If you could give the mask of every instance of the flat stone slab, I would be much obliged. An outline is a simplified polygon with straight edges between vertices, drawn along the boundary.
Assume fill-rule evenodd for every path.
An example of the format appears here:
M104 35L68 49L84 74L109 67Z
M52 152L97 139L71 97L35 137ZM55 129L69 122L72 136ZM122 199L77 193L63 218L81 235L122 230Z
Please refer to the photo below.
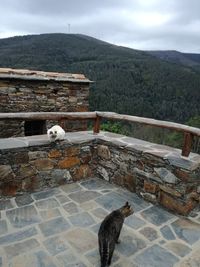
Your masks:
M54 236L56 237L53 237L46 239L43 243L47 249L50 254L54 256L60 253L61 252L65 251L70 248L69 247L64 240L64 239L59 236Z
M125 225L127 225L132 228L134 229L138 229L144 226L146 223L145 221L139 218L135 215L132 215L125 219Z
M1 201L0 199L0 210L4 210L14 208L13 204L12 204L10 199L6 200L2 199Z
M171 253L166 250L158 245L154 245L151 247L146 249L135 257L133 263L135 262L141 267L146 267L144 266L153 267L173 267L175 263L176 263L180 260L178 258Z
M7 233L8 229L6 220L0 220L0 235L3 235Z
M126 231L120 238L121 242L117 245L116 246L116 251L117 251L125 257L134 255L137 252L146 247L146 242L142 239L135 235L134 234L134 233Z
M49 199L40 200L42 201L38 201L34 204L36 205L38 209L42 210L47 209L52 209L60 206L59 205L59 204L57 200L53 198L47 198Z
M97 247L97 240L96 235L86 229L77 228L70 231L68 231L65 235L64 233L64 238L66 238L71 245L72 246L73 246L78 253L85 253Z
M200 223L198 223L194 222L189 219L180 219L182 218L178 219L178 220L171 224L177 236L181 239L185 241L190 244L192 244L200 240Z
M79 191L81 192L76 192L68 195L70 199L71 198L74 201L78 203L83 203L87 201L89 201L96 198L100 196L101 194L95 191Z
M93 224L95 224L95 222L91 215L89 213L85 212L75 215L69 217L69 219L72 225L79 227L87 227Z
M160 230L160 231L165 239L168 240L175 240L176 238L174 234L170 228L171 227L164 225L166 226L163 226Z
M5 245L11 243L20 241L25 239L28 238L32 237L38 234L38 233L35 227L30 227L32 228L29 228L25 230L23 230L16 232L5 235L1 237L0 238L0 245Z
M99 179L89 179L89 180L81 182L81 185L85 187L86 189L91 190L99 190L113 188L113 186L109 183L103 180Z
M30 206L23 206L23 207L10 210L7 211L6 214L10 222L13 226L17 228L21 228L25 226L30 226L28 225L33 224L41 222L41 220L36 209L33 205L28 205Z
M158 226L161 225L174 217L172 214L159 207L155 206L154 206L147 209L141 213L142 217L153 224Z
M45 199L53 196L54 195L61 193L59 192L61 191L57 188L53 188L55 189L51 189L39 192L33 194L34 199L37 200Z
M49 221L39 224L39 227L45 237L47 237L56 234L60 233L69 229L70 227L69 223L63 217L59 217L54 219L53 219Z
M156 240L158 238L158 234L156 230L154 228L150 227L144 227L144 228L140 230L141 235L142 234L150 241Z
M17 205L17 206L21 207L20 206L28 205L32 203L33 201L34 203L34 201L30 194L25 194L21 196L17 196L15 199L15 201Z
M191 252L191 248L190 248L186 245L179 242L171 242L167 244L166 243L166 248L171 251L175 254L181 257L183 257L187 255L187 254Z
M9 266L10 267L14 267L18 266L23 267L57 267L52 258L48 254L48 253L42 250L40 250L33 253L27 253L15 258Z
M39 242L35 239L31 239L21 242L18 243L17 246L14 244L4 247L5 252L8 258L10 259L15 257L20 254L30 252L30 250L34 249L40 246Z

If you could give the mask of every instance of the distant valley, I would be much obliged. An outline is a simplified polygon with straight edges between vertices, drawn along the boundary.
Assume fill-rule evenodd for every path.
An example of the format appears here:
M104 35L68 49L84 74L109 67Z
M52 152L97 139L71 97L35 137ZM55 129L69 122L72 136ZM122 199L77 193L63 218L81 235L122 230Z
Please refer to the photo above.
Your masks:
M51 71L79 73L83 73L94 82L91 86L90 95L90 110L96 110L113 111L115 112L147 117L184 123L200 114L200 74L199 70L200 62L200 54L185 54L174 51L150 51L146 52L113 45L88 36L77 34L42 34L40 35L32 35L2 39L0 39L0 67L24 68Z

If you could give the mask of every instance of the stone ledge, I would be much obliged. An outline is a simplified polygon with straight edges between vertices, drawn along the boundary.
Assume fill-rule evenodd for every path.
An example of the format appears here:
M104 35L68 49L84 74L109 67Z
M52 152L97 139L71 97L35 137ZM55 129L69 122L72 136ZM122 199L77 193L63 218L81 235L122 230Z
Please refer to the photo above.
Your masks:
M183 158L180 150L165 146L159 145L133 138L106 132L102 132L94 135L92 132L83 131L85 132L70 132L66 133L65 140L49 143L46 135L4 139L0 139L0 195L11 196L27 192L37 191L43 189L77 181L88 178L92 176L97 176L126 188L131 191L136 193L151 202L158 203L175 212L186 215L197 205L200 199L200 155L191 153L189 158Z

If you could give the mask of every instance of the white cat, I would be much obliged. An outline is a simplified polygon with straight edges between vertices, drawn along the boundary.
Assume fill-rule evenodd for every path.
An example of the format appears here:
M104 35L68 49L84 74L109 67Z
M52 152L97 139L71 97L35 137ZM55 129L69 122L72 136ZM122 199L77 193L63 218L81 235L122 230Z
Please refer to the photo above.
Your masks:
M65 132L63 128L58 125L54 125L53 127L47 130L48 139L52 142L58 140L63 140L65 136Z

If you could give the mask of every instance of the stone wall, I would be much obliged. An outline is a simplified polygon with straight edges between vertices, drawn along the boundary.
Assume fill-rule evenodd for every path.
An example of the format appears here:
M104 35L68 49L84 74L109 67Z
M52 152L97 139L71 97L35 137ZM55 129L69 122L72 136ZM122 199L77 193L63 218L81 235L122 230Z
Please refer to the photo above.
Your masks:
M36 191L46 187L51 187L91 177L99 177L135 192L146 200L155 204L159 204L172 211L184 215L189 214L193 209L199 205L200 197L200 155L192 153L189 158L181 157L181 150L169 147L155 144L141 140L109 133L102 133L95 135L89 132L81 132L77 133L67 133L64 141L54 143L50 143L45 135L36 137L25 137L9 139L0 139L0 195L11 196L22 193L26 191Z
M4 79L0 78L0 112L63 112L77 112L88 111L89 83L75 83L56 81L51 80L47 81L22 80L18 79ZM24 121L0 121L0 138L15 136L24 136ZM85 130L87 125L86 121L82 121L77 123L66 122L64 126L66 131ZM47 123L47 128L56 123L51 121Z
M41 145L27 148L21 148L7 149L0 152L0 195L12 196L18 194L29 191L31 192L43 189L43 188L54 187L62 184L69 183L92 176L93 172L91 166L90 166L92 158L92 149L91 144L87 143L77 144L72 145L67 142L61 142L56 144L54 143L44 146Z
M170 210L180 214L186 215L199 204L200 200L200 157L197 155L197 162L182 158L178 155L172 154L167 158L163 155L167 153L162 150L166 147L159 145L160 150L150 151L145 152L144 145L143 146L124 143L99 140L95 146L94 162L97 164L97 172L98 176L106 180L124 187L133 192L135 192L146 200L156 204L160 204ZM141 143L148 143L141 140Z

